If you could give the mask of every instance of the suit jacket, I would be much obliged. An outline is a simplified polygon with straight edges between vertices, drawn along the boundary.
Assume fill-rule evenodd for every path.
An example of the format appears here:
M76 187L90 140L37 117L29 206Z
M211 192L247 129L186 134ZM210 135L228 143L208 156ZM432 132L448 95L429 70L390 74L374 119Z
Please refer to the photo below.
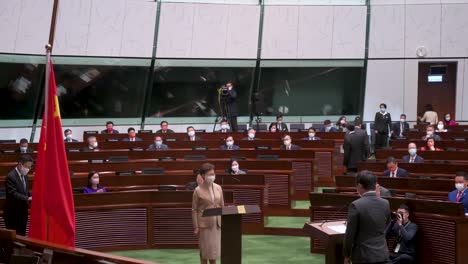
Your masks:
M301 147L297 145L291 144L291 146L290 150L300 150L301 148ZM283 144L281 145L280 146L280 150L287 150L285 145Z
M32 153L35 151L31 150L33 149L27 148L26 152L21 152L21 151L19 148L14 151L17 153L22 153L26 154L28 153Z
M231 148L231 150L240 150L240 147L236 145L233 145ZM223 145L218 148L221 150L228 150L228 149L227 145Z
M130 142L130 138L127 137L127 138L122 139L122 141L126 142ZM138 137L135 137L135 142L143 141L142 140L142 139Z
M64 141L65 143L70 142L77 142L79 141L75 139L71 139L71 141L69 141L66 139L64 139Z
M216 132L221 133L227 133L232 131L229 129L225 129L227 130L219 129L221 130L217 130Z
M409 124L406 122L403 123L403 131L401 131L401 122L397 122L392 125L392 130L393 132L392 137L396 138L399 137L401 132L404 136L404 134L409 131Z
M201 138L199 136L195 135L195 141L201 141ZM185 141L190 141L190 137L187 136L184 140Z
M23 183L20 178L19 174L16 169L9 172L6 178L5 182L6 198L4 206L4 218L14 218L17 216L27 217L28 213L28 200L31 195L29 189L28 176L24 176L24 179L26 187L24 187Z
M229 174L234 175L242 175L246 174L246 171L242 170L239 169L237 172L238 173L234 173L231 169L231 173Z
M388 261L388 250L385 236L385 232L390 220L390 209L388 201L376 196L376 192L367 192L360 198L352 202L348 209L347 226L343 246L344 252L344 256L351 258L352 263L361 263L384 262Z
M82 152L90 152L99 151L99 148L89 148L88 146L86 147L85 147L79 150Z
M399 253L402 254L406 254L414 256L416 252L416 235L418 227L416 224L410 221L405 225L400 226L393 220L387 228L386 233L386 239L393 238L397 239L400 235L401 236Z
M343 146L344 152L344 157L343 164L348 168L357 168L358 162L367 160L367 156L368 138L366 134L361 131L353 131L346 134L344 138L344 142Z
M249 137L245 137L241 139L244 141L253 141L260 140L260 139L256 137L252 139L249 138Z
M465 213L466 215L468 212L468 189L465 189L463 192L459 202L461 202L463 205ZM454 190L448 194L448 200L452 202L456 202L456 198L458 193L458 190L454 189L456 190Z
M414 158L414 163L424 163L424 158L420 157L422 156L416 155L415 160ZM402 160L403 163L409 163L410 161L410 157L411 156L407 155L403 157Z
M209 208L220 208L224 206L224 202L223 193L221 186L213 182L214 204L212 198L212 193L206 185L206 184L196 187L193 194L192 203L192 219L194 228L201 228L212 227L215 225L221 227L221 216L209 217L202 217L203 211Z
M434 138L434 141L440 141L441 139L442 138L438 135L436 134L432 134L434 135L430 136ZM424 136L420 139L423 140L427 140L427 134L426 136Z
M169 129L167 129L165 133L175 133L173 130ZM164 133L162 129L160 129L155 132L157 133Z
M311 139L310 137L305 137L307 138L303 138L302 140L311 141L321 140L321 138L319 137L315 137Z
M338 132L338 130L333 126L331 126L329 131L328 132ZM320 132L327 132L326 129L325 127L324 127L320 129Z
M237 92L233 89L229 90L228 90L225 96L223 96L225 100L227 113L226 114L227 117L237 117L238 115L238 107L236 102L237 96Z
M374 130L376 130L381 134L388 134L389 130L390 129L391 129L392 124L391 117L390 113L381 114L380 112L377 112L375 116L374 123Z
M396 177L399 178L404 178L409 177L409 173L404 169L399 167L398 168L396 172ZM384 171L383 176L388 177L390 176L390 169L389 171L388 169Z
M110 132L107 131L107 129L104 130L103 131L102 129L101 134L118 134L119 132L119 131L114 129Z
M277 128L277 131L280 132L287 132L289 131L286 123L282 122L283 123L273 122L270 126L273 124L275 124Z
M155 144L151 144L148 148L147 150L150 151L165 150L169 150L169 149L168 145L164 144L162 144L159 148L159 150Z

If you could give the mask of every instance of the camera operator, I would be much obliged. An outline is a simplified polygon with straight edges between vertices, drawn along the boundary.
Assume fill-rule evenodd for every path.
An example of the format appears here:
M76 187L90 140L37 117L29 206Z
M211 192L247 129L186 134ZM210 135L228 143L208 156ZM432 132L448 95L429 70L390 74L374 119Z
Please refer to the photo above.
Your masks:
M237 92L234 90L233 85L230 81L229 83L222 87L222 91L221 93L223 98L224 104L224 114L229 122L231 130L234 132L237 132L237 124L238 108L236 100L237 100Z
M396 264L397 263L403 263L407 264L411 263L415 263L415 251L416 243L415 239L418 227L417 225L409 220L409 209L406 205L402 204L396 212L392 213L392 220L387 228L386 233L386 239L395 238L395 243L390 255L390 263Z

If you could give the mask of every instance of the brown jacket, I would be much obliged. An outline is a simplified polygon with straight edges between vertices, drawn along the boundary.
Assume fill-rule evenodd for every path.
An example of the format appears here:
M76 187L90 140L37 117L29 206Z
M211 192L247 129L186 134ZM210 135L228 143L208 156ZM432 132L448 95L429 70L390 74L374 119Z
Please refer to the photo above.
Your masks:
M193 194L192 205L192 217L194 228L200 228L211 227L216 224L221 228L221 216L211 217L202 217L203 211L209 208L219 208L224 206L224 202L223 193L221 186L213 182L214 202L213 204L212 200L211 189L204 183L196 188Z

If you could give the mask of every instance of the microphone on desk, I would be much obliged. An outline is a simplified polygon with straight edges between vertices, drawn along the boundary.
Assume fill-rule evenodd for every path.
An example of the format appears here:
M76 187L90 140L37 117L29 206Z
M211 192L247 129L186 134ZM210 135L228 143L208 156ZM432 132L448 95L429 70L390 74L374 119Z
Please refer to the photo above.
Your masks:
M321 227L331 219L333 218L340 212L345 208L347 208L350 204L352 202L349 202L347 203L341 207L336 210L331 216L326 218L319 226L320 227Z

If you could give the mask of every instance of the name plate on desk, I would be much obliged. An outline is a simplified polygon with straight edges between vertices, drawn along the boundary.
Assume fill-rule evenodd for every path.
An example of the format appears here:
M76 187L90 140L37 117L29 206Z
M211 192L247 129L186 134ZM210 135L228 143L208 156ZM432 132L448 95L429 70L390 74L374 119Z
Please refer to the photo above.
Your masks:
M238 215L239 214L246 214L246 210L244 205L241 205L237 206Z
M329 225L328 228L336 232L337 233L342 234L346 233L346 225L342 224L343 225Z

